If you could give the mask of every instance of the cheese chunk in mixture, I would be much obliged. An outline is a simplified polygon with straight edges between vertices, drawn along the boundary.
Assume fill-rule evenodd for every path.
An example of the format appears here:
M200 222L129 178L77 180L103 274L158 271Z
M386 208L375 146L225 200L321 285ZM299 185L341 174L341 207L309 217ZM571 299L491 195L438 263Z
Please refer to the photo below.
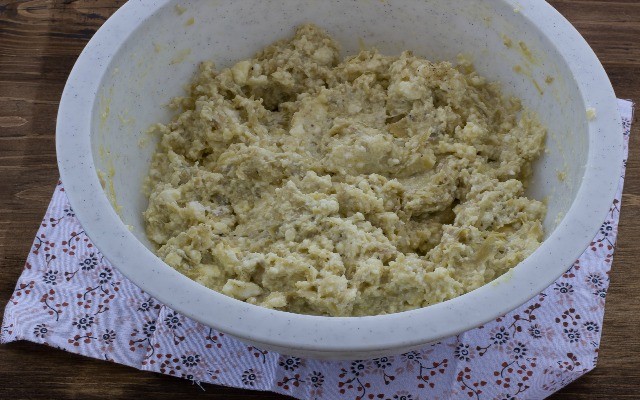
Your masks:
M469 63L432 62L407 52L392 57L368 50L340 61L337 43L318 27L303 24L292 39L276 42L249 60L242 60L230 68L217 70L211 62L203 62L185 97L174 99L172 105L181 112L172 122L152 128L162 137L153 159L147 186L150 205L144 214L148 237L159 246L156 253L169 265L207 287L240 300L270 308L298 313L333 316L360 316L399 312L438 303L478 288L509 270L533 252L543 239L542 221L546 212L544 204L523 194L532 163L544 148L545 129L533 114L523 109L518 98L504 98L498 85L480 77Z

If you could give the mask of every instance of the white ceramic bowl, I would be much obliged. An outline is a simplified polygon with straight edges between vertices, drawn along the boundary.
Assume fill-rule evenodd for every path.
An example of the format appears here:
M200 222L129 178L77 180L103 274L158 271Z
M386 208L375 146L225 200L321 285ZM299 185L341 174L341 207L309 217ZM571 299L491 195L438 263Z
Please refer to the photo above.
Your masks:
M522 2L503 0L476 2L440 0L367 1L263 0L231 1L146 0L128 2L106 22L85 48L71 72L60 103L56 138L60 171L70 201L85 230L105 256L129 279L160 301L187 316L260 347L290 354L322 358L362 358L400 352L473 328L519 306L556 280L586 248L607 213L619 178L622 138L614 93L600 62L578 32L548 4L539 0ZM212 58L220 67L248 57L271 42L291 35L296 25L312 21L328 30L342 45L344 54L356 53L361 41L391 55L407 49L434 60L454 60L458 52L472 57L480 74L502 83L504 91L522 98L525 105L536 111L549 129L546 152L538 161L529 194L538 199L548 199L548 214L544 223L546 239L539 249L507 274L470 293L434 306L390 315L353 318L307 316L265 309L232 299L189 280L155 256L145 235L142 214L147 202L140 189L156 143L144 133L151 123L171 120L165 105L171 97L182 94L198 63ZM103 190L96 171L104 172L108 189ZM596 109L597 117L590 121L585 114L588 107ZM108 197L114 197L120 209L118 216ZM563 182L557 179L558 171L567 175Z

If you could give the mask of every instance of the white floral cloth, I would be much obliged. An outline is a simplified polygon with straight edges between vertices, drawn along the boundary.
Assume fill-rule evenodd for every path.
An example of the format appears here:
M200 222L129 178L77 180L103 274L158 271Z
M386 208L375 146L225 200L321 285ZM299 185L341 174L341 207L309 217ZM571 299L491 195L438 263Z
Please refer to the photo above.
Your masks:
M301 399L542 399L594 368L596 364L610 270L616 237L624 172L611 210L590 246L565 274L543 292L519 308L483 326L412 352L374 359L337 362L306 359L278 354L253 347L187 318L154 300L120 274L101 254L84 232L67 200L63 186L59 183L28 257L24 271L6 308L0 335L0 343L26 340L105 360L201 382L282 393ZM626 155L633 104L621 100L619 106L623 119Z

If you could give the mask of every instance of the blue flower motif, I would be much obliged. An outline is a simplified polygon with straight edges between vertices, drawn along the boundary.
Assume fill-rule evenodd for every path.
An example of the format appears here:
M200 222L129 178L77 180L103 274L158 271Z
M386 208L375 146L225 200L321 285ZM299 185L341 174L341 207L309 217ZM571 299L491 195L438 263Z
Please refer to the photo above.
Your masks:
M317 388L321 386L324 382L324 376L321 372L315 371L314 371L309 375L309 380L313 386Z
M192 367L197 366L200 361L200 357L197 353L192 355L183 355L181 356L182 362L185 366L190 367Z
M108 329L101 335L101 339L107 344L112 344L116 337L116 332L112 330L108 330Z
M292 371L296 370L299 366L301 362L301 359L297 357L294 357L290 356L292 357L282 358L279 361L279 365L288 371Z
M175 329L182 326L182 324L179 317L177 313L173 312L168 314L164 321L166 325L169 329Z
M108 268L103 268L105 269L98 274L99 282L102 285L107 283L111 281L113 276L112 270Z
M153 298L150 298L141 304L140 305L137 310L145 312L150 310L154 307L155 303Z
M573 287L572 285L566 282L562 282L558 283L555 283L556 287L554 287L554 289L557 293L564 294L571 294L574 292Z
M588 332L597 333L600 331L599 325L596 323L592 321L588 321L583 324L584 327Z
M79 329L83 329L86 330L92 326L94 322L94 317L89 314L85 314L84 316L79 318L75 318L72 323L72 325Z
M33 332L36 337L40 338L44 338L48 335L49 331L48 325L44 324L39 324L34 327L34 331Z
M542 332L539 325L538 324L534 324L528 329L529 333L533 338L538 339L542 337Z
M579 331L576 330L572 328L566 329L566 327L563 331L566 338L571 343L578 342L581 336Z
M469 345L461 343L456 348L454 352L454 356L458 359L462 361L471 361L469 360L474 357L472 353Z
M90 253L90 254L82 259L79 264L82 270L86 271L95 269L97 267L98 263L98 258L95 253Z
M152 321L147 321L143 326L142 332L148 337L150 337L154 334L156 330L156 326L154 322Z
M613 227L610 221L605 221L601 226L599 230L601 234L605 237L607 237L611 234L613 233Z
M50 271L45 272L45 273L42 278L44 282L44 283L52 285L57 285L58 271L48 270Z
M392 365L392 360L388 357L379 357L381 358L376 358L373 360L377 368L379 368L383 369L388 367Z
M594 296L595 295L599 297L604 299L605 298L607 293L606 289L602 288L594 292Z
M254 386L257 382L258 378L258 374L251 368L245 371L244 371L241 377L242 382L246 385L250 386Z
M496 332L491 335L490 340L496 345L500 345L506 343L510 338L510 334L503 325Z
M597 274L589 274L587 278L587 283L591 284L597 287L599 287L603 285L603 281L604 281L601 275Z

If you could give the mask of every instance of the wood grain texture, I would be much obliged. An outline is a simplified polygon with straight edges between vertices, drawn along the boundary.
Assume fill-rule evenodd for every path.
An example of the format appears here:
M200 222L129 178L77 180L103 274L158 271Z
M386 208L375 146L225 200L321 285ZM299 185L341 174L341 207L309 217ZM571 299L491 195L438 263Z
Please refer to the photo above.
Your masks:
M58 103L64 84L74 62L86 43L97 29L124 1L120 0L44 0L16 1L0 0L0 314L19 276L38 225L44 213L58 177L55 154L54 131ZM122 399L134 397L164 399L201 397L219 399L287 399L283 396L207 385L204 391L186 381L74 355L39 345L21 342L0 346L0 399ZM615 399L640 398L640 339L638 335L640 318L640 270L635 263L640 246L640 122L634 120L618 243L612 272L598 368L551 398L556 399ZM640 7L639 1L553 0L552 4L575 25L599 56L612 81L618 97L639 100L640 96Z

